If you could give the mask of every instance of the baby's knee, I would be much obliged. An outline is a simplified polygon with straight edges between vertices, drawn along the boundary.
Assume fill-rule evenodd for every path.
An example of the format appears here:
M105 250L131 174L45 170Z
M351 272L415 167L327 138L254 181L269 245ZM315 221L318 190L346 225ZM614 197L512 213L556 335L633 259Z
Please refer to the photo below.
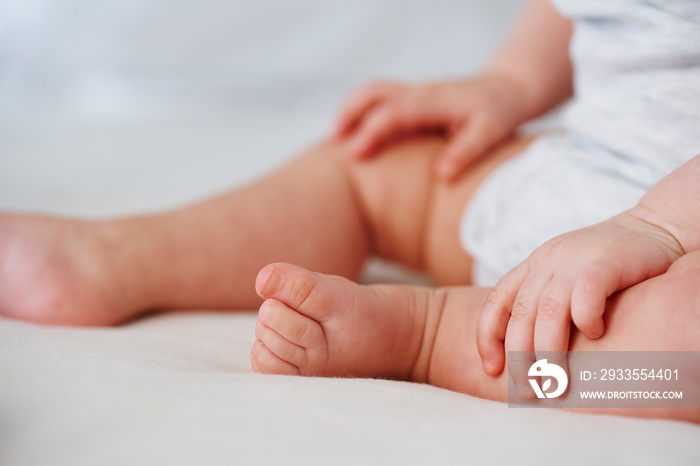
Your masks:
M670 282L677 292L673 297L673 301L677 303L680 312L686 313L694 317L698 322L700 315L700 251L695 251L684 255L673 263L666 273L668 281Z
M606 334L599 340L588 340L576 331L572 337L579 350L604 350L627 351L635 350L658 351L700 351L700 271L700 254L687 254L673 264L666 273L642 282L616 294L609 300L605 315L606 323Z
M660 312L664 313L666 319L674 323L676 330L669 337L673 339L678 350L689 351L700 351L700 296L700 251L684 255L671 265L665 275L666 288L663 299L657 301L661 307Z
M695 317L695 320L700 321L700 250L686 254L673 263L667 272L669 280L675 283L678 291L678 299L683 305L682 310Z
M425 138L413 138L393 144L366 160L356 160L350 154L342 161L372 240L374 253L411 267L422 268L423 236L432 188L432 163L444 144L441 138Z
M696 285L700 283L700 251L694 251L684 255L675 261L668 269L667 273L675 278L680 279L684 277L688 280L692 280Z

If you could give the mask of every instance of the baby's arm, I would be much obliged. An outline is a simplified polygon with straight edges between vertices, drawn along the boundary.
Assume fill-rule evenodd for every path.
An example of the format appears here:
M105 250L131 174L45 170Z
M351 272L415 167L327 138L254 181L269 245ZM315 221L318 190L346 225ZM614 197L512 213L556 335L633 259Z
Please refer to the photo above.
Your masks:
M568 46L571 33L571 23L556 12L548 0L530 0L503 45L479 75L471 79L423 85L408 85L391 82L376 83L361 89L347 100L340 113L335 133L338 138L349 137L356 156L365 157L374 154L379 147L401 136L427 130L440 130L449 136L449 144L439 159L437 169L439 175L446 179L455 178L477 157L512 133L520 124L549 110L572 95L572 72L568 52Z
M700 154L683 165L652 188L634 208L601 223L554 238L540 247L524 262L503 277L493 290L482 311L477 332L477 343L485 372L495 375L504 369L505 351L567 351L569 344L569 333L571 320L588 338L598 338L605 332L603 316L607 298L615 292L665 272L674 261L686 253L700 249ZM519 371L508 367L515 382Z
M649 190L636 207L632 210L634 214L662 228L673 236L680 245L685 253L700 250L700 154L692 159L670 174Z
M558 13L549 0L530 0L511 29L503 44L485 67L484 74L488 75L493 74L508 76L513 80L518 82L522 90L522 96L526 101L521 123L549 111L573 95L573 70L569 52L569 47L572 31L572 22Z

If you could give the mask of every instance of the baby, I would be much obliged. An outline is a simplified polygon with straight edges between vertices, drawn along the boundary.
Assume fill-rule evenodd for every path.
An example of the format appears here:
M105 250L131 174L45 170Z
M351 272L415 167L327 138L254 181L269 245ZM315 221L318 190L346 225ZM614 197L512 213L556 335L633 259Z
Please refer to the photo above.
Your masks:
M36 322L67 325L113 325L152 309L260 309L251 361L255 372L320 376L393 377L427 383L494 400L506 400L509 374L525 397L524 374L513 364L506 369L506 350L700 350L700 210L695 207L700 201L700 150L700 4L693 0L557 0L558 11L546 0L530 0L504 45L479 76L464 81L415 86L386 82L368 86L349 98L341 112L335 136L264 179L211 200L160 215L92 222L13 215L0 216L0 314ZM351 282L371 254L426 272L443 288L392 285L361 286ZM567 100L575 95L566 117L566 131L531 140L513 135L518 126ZM700 421L700 410L626 409L615 413ZM495 285L491 290L467 285Z

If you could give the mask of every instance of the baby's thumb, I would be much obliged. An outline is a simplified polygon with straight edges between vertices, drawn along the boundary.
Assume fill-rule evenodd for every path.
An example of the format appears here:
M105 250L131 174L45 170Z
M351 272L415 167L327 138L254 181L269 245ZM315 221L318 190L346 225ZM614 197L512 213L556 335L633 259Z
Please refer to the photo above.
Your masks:
M447 181L453 180L463 173L475 159L482 155L494 142L492 137L486 126L477 119L466 124L456 133L451 138L443 152L438 159L436 170L437 176Z

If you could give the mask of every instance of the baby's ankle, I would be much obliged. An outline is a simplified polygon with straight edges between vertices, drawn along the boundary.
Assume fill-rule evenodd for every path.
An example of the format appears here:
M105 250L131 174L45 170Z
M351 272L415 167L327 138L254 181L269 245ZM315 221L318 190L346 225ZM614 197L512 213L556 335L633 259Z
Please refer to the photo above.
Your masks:
M430 367L436 340L437 339L444 308L448 297L449 288L444 287L438 288L410 287L409 292L414 296L413 305L415 308L411 315L422 316L423 320L416 325L422 333L421 345L410 375L410 380L421 383L429 383Z
M129 218L117 220L95 222L89 226L99 245L96 258L104 278L110 285L110 293L119 303L119 307L131 310L131 317L141 312L155 308L158 302L152 270L159 267L149 254L149 248L146 241L149 236L148 221L143 221L139 218Z

